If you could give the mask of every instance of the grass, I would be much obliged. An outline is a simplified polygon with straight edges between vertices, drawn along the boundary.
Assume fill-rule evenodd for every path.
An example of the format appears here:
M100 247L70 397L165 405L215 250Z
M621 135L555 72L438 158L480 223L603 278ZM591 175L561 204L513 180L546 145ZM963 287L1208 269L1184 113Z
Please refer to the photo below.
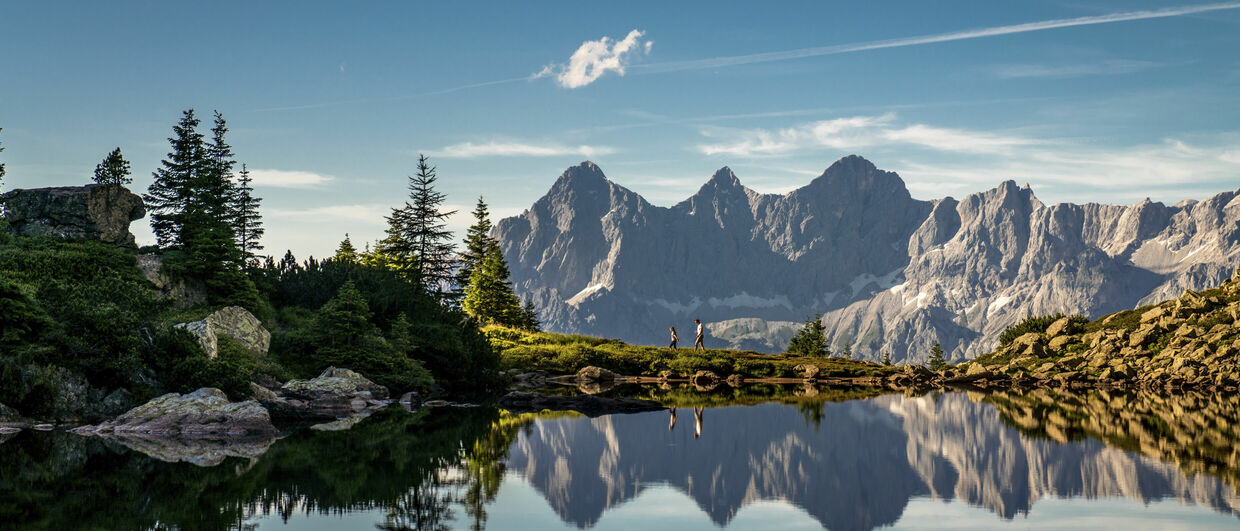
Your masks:
M801 377L794 367L800 364L811 364L820 367L820 377L881 376L892 373L897 369L870 362L845 359L763 354L758 352L717 349L696 352L690 349L630 345L617 340L578 335L570 335L545 332L530 332L492 325L483 328L483 333L500 354L502 369L541 370L557 374L571 374L587 366L597 366L628 376L657 376L661 371L669 370L679 374L690 375L700 370L712 371L721 377L738 374L744 377L759 378Z

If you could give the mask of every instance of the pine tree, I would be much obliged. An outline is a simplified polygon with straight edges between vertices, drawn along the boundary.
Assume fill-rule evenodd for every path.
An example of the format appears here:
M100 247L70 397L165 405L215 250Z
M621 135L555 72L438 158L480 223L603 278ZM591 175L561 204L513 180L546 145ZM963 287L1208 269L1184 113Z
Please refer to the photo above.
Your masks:
M460 258L460 267L458 273L457 285L463 289L469 285L471 273L483 258L493 240L490 235L492 227L487 206L480 195L473 213L475 223L467 229L465 241L465 249Z
M259 208L263 199L253 196L252 179L246 165L243 164L233 191L231 205L235 242L241 254L244 263L248 266L252 266L257 261L255 252L264 249L260 241L265 232Z
M786 353L817 357L825 357L830 355L825 333L825 327L821 321L821 313L807 317L804 324L791 338Z
M133 180L129 177L130 173L130 163L124 159L119 147L107 155L101 163L96 166L93 179L95 183L102 185L119 186L130 184Z
M3 180L5 176L6 172L5 164L0 161L0 191L3 191ZM4 147L0 146L0 152L4 152ZM3 210L0 208L0 214L3 214ZM0 128L1 132L4 128Z
M842 347L841 356L846 359L853 359L853 354L851 344L847 343Z
M934 371L938 371L946 367L947 363L944 357L944 352L940 344L936 341L932 346L930 352L930 356L927 364L929 369Z
M884 351L882 358L882 364L886 366L892 366L891 351Z
M359 261L359 256L349 237L348 233L346 233L344 240L341 241L337 249L333 258L336 261L340 262L355 263Z
M162 162L162 166L153 173L153 181L144 197L150 215L152 228L159 246L167 248L178 248L184 246L183 231L186 219L195 207L192 203L196 182L203 165L204 149L203 136L196 130L200 122L194 115L194 110L183 111L183 116L179 123L173 127L174 136L169 138L172 150Z
M521 328L532 331L539 331L541 327L541 323L534 302L530 299L526 297L522 310L522 319Z
M520 327L524 324L523 310L519 301L513 293L512 286L509 280L509 271L497 244L492 243L471 276L471 280L465 291L462 307L466 313L484 323L494 323L507 326Z
M237 213L232 207L234 200L233 168L236 164L231 147L224 139L228 129L225 121L219 112L215 110L211 141L205 145L204 159L202 160L203 170L200 174L199 190L206 208L217 221L234 224Z
M434 185L437 180L436 167L430 166L425 155L420 155L416 174L409 179L410 200L401 208L394 209L388 219L389 227L380 252L392 257L393 267L406 278L445 302L452 302L453 296L447 289L455 278L454 269L452 233L447 227L446 221L455 211L441 211L446 195L435 190Z

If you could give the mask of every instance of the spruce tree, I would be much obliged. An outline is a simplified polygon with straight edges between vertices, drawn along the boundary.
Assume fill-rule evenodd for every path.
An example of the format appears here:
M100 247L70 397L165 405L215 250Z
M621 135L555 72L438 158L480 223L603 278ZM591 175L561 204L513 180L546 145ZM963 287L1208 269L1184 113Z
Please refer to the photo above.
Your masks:
M840 353L842 358L849 359L853 359L853 354L851 344L845 343Z
M786 353L817 357L825 357L831 355L827 344L825 328L821 321L821 313L811 316L807 316L803 326L791 337Z
M215 111L211 139L204 147L203 170L200 174L199 191L206 208L216 221L224 222L230 225L234 224L237 213L232 207L234 200L233 168L236 164L231 147L224 138L228 130L225 120L219 112Z
M162 162L162 166L153 173L153 181L144 197L150 215L152 228L159 246L166 248L178 248L184 246L183 235L186 219L196 207L193 203L194 189L203 165L204 149L203 136L196 130L200 122L195 116L193 109L183 111L182 119L173 128L174 134L169 140L172 150Z
M5 164L2 162L0 162L0 191L3 191L3 180L5 176L6 172ZM4 147L0 146L0 153L4 152ZM0 214L3 214L3 210L0 208ZM0 132L2 132L3 128L0 128Z
M523 310L512 289L507 265L497 244L492 243L471 276L470 284L466 287L462 307L466 313L484 323L494 323L514 327L521 327L525 323Z
M129 177L130 173L130 163L123 158L119 147L107 155L101 163L96 166L93 179L95 183L102 185L119 186L130 184L133 180Z
M425 155L420 155L417 167L417 173L409 178L409 199L403 207L394 209L388 219L389 227L381 251L392 258L392 266L406 278L444 302L452 302L453 296L448 289L455 278L454 269L452 233L447 227L446 221L455 211L441 211L446 195L435 190L434 185L437 180L436 168L430 165Z
M888 350L884 350L882 358L882 364L886 366L892 366L891 352Z
M927 364L929 369L934 371L938 371L946 367L947 363L944 357L944 352L940 344L936 341L932 346L930 352L930 356Z
M265 232L259 208L263 199L253 196L252 179L246 165L243 164L233 191L231 206L236 245L241 254L244 264L251 267L257 260L255 252L263 249L260 240Z
M522 310L522 319L521 328L532 331L540 331L541 323L534 302L530 299L526 297Z
M333 258L335 261L340 262L355 263L359 261L359 256L349 237L350 236L346 233L344 240L341 241L337 249Z
M463 289L469 285L471 273L483 258L493 240L490 235L492 227L487 206L480 195L473 213L475 221L467 230L465 241L465 250L461 253L457 284Z

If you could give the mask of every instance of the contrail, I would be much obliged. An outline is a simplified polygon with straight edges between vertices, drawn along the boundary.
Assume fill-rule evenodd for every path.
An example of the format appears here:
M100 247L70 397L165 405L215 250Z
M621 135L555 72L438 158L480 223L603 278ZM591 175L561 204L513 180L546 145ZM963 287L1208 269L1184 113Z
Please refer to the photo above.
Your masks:
M1176 7L1034 22L896 39L806 48L782 51L684 61L629 65L630 70L650 73L712 68L745 64L788 60L802 58L850 53L877 49L894 48L963 40L1031 32L1070 27L1172 17L1191 14L1240 8L1240 2L1219 3Z

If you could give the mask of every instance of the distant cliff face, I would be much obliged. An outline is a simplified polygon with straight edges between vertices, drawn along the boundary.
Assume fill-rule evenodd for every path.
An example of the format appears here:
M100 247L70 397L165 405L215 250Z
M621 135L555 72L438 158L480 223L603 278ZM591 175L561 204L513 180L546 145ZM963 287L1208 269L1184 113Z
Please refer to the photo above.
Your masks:
M1219 283L1240 264L1240 191L1223 193L1207 200L1170 206L1146 201L1133 206L1041 204L1029 189L1010 183L962 199L914 200L897 174L878 169L860 156L839 159L810 184L784 195L761 194L744 187L728 168L719 169L694 196L669 208L653 206L638 195L606 179L599 167L589 162L568 169L526 213L497 222L496 230L519 293L533 298L548 329L616 337L639 343L662 343L670 325L687 329L695 317L707 323L713 345L775 350L783 348L792 329L809 314L822 311L836 350L850 344L854 352L874 360L890 350L894 359L925 359L929 345L938 340L955 360L989 351L1000 330L1029 315L1061 313L1102 314Z

